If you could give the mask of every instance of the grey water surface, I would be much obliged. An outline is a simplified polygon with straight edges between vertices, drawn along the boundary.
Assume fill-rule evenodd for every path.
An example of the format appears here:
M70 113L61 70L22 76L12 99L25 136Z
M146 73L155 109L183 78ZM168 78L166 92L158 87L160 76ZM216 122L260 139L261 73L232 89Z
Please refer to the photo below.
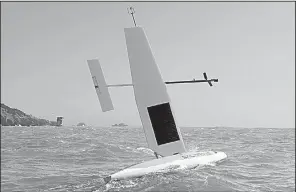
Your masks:
M261 192L276 191L290 192L295 191L295 129L267 128L226 128L222 127L210 128L181 128L182 135L186 146L189 151L222 151L229 155L227 159L214 165L208 165L200 166L194 169L174 170L167 172L151 174L142 177L120 181L115 181L105 184L102 178L131 165L155 158L152 151L147 148L146 140L142 128L122 127L64 127L1 127L1 192L23 191L28 192L51 191L55 192L74 191L86 192L91 191L215 191L236 191Z

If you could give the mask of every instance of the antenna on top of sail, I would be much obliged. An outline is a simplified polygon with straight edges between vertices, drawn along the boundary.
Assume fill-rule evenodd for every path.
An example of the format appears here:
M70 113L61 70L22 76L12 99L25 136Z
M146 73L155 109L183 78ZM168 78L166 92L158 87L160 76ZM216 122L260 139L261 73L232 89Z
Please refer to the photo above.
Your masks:
M136 22L134 17L135 11L133 7L128 7L127 10L128 8L128 13L132 15L133 21L136 28Z

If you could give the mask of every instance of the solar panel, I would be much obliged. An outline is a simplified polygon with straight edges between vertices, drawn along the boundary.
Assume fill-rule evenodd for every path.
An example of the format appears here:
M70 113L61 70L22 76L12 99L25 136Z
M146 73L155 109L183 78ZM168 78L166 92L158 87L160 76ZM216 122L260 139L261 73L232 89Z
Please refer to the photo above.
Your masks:
M168 103L163 103L163 104L147 107L148 111L152 125L158 145L160 145L180 140L177 130L176 126L171 109L170 104Z

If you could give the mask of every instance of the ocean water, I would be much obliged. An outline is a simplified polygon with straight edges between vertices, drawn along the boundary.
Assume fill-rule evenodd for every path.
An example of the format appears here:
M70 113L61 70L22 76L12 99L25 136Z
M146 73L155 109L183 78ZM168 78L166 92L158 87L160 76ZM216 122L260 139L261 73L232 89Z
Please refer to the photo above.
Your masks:
M51 191L55 192L74 191L86 192L95 191L176 191L232 191L261 192L276 191L290 192L295 191L295 129L265 128L181 128L182 135L187 149L191 151L224 151L228 156L227 160L215 164L200 166L194 169L174 170L147 175L143 177L120 181L112 181L105 185L102 178L131 165L155 158L152 151L148 149L142 128L116 127L63 127L1 127L1 192L24 191L28 192Z

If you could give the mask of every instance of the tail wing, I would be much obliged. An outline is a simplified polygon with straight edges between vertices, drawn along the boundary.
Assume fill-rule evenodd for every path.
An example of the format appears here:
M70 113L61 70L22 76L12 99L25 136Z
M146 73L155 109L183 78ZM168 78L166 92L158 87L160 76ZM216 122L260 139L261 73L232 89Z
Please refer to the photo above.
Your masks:
M101 106L103 112L109 111L114 109L113 105L109 92L100 64L98 60L96 59L92 59L94 60L87 60L90 71L93 81L96 92L100 102Z

